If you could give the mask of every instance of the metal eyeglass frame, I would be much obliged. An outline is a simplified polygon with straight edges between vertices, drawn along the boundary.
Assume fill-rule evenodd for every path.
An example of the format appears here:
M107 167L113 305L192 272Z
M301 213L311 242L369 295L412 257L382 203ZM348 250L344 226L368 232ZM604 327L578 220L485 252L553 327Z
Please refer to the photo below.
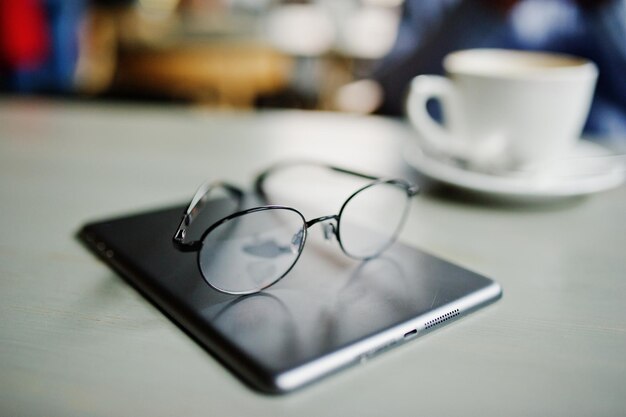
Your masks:
M218 288L212 284L208 278L204 276L200 262L200 256L198 256L198 267L207 284L219 292L235 295L243 295L257 293L277 283L288 274L297 262L303 250L307 235L307 229L318 223L330 220L336 221L336 227L332 224L332 230L343 253L348 257L359 260L365 260L373 258L379 255L395 242L398 232L404 224L408 211L408 204L393 236L376 254L365 257L354 256L347 251L342 243L340 232L340 220L345 207L359 193L373 186L380 184L391 184L401 186L407 192L407 199L414 197L419 193L419 187L403 179L378 177L326 164L307 161L297 161L276 164L258 174L254 182L254 190L267 203L268 198L263 185L266 179L277 170L293 166L310 165L324 168L337 172L354 176L372 181L351 194L342 205L338 214L318 217L307 221L299 210L289 206L269 204L241 210L244 193L239 187L220 181L206 182L199 187L183 214L181 221L173 237L173 245L182 252L199 252L207 235L221 225L235 218L259 211L278 209L289 210L295 212L301 217L304 226L303 233L298 250L298 255L288 269L274 281L267 285L256 290L246 291L231 291ZM206 229L198 240L186 241L187 230L206 204L212 191L220 187L237 201L237 211L215 222Z

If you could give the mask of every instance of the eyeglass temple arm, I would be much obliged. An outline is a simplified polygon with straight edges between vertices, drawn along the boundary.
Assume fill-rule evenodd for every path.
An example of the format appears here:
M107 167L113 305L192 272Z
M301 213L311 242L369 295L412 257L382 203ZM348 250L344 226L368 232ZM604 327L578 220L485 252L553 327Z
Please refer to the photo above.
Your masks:
M179 250L187 252L200 250L201 245L201 241L185 241L188 228L207 203L209 196L213 190L220 188L226 191L231 197L237 201L238 210L240 209L243 200L244 194L240 188L224 182L217 181L215 182L206 182L199 187L184 213L180 223L173 238L174 246Z
M255 192L265 201L267 201L267 194L264 188L264 182L270 175L279 170L295 166L315 166L329 169L333 171L351 175L362 178L374 181L380 179L380 177L362 173L335 166L313 161L299 160L301 161L292 161L280 163L271 166L257 175L254 184Z
M414 196L418 194L420 190L418 186L407 181L402 179L392 179L376 176L365 174L342 168L334 166L326 166L329 168L337 172L351 175L356 176L374 181L386 181L405 185L410 196Z

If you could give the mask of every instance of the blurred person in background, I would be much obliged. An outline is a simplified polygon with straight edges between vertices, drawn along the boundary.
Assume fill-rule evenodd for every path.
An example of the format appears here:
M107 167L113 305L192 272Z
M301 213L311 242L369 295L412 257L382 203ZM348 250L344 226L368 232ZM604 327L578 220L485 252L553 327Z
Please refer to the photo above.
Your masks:
M77 36L81 20L88 0L0 0L0 86L4 89L26 93L38 91L53 92L69 92L73 86L74 71L78 53Z
M407 0L404 6L399 31L394 47L375 70L373 77L382 87L383 97L379 112L388 115L403 115L406 95L411 78L419 74L443 74L442 62L445 55L456 50L474 48L499 48L548 51L577 55L594 61L600 70L595 94L585 132L597 136L626 137L626 0Z

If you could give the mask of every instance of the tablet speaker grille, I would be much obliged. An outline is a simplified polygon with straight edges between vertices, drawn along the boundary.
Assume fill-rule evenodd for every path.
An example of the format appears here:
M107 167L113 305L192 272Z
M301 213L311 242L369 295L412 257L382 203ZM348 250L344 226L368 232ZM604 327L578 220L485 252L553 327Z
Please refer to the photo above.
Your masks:
M429 321L425 323L425 329L429 329L435 326L453 318L459 315L460 314L459 309L456 309L449 312Z

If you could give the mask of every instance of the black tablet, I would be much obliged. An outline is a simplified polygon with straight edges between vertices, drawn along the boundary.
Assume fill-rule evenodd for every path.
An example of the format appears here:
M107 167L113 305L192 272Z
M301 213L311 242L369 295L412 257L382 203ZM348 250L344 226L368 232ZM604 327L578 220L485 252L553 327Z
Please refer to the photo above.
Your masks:
M312 233L298 262L284 279L268 289L253 295L239 296L220 293L207 285L198 270L197 254L177 251L172 244L172 237L185 207L181 206L86 224L78 235L89 248L199 343L253 388L270 393L285 393L301 387L348 366L363 362L390 348L406 342L458 319L498 299L501 295L501 287L492 280L398 242L377 258L362 262L347 258L334 244L315 238L316 233ZM208 211L218 218L225 209L225 200L209 202Z

